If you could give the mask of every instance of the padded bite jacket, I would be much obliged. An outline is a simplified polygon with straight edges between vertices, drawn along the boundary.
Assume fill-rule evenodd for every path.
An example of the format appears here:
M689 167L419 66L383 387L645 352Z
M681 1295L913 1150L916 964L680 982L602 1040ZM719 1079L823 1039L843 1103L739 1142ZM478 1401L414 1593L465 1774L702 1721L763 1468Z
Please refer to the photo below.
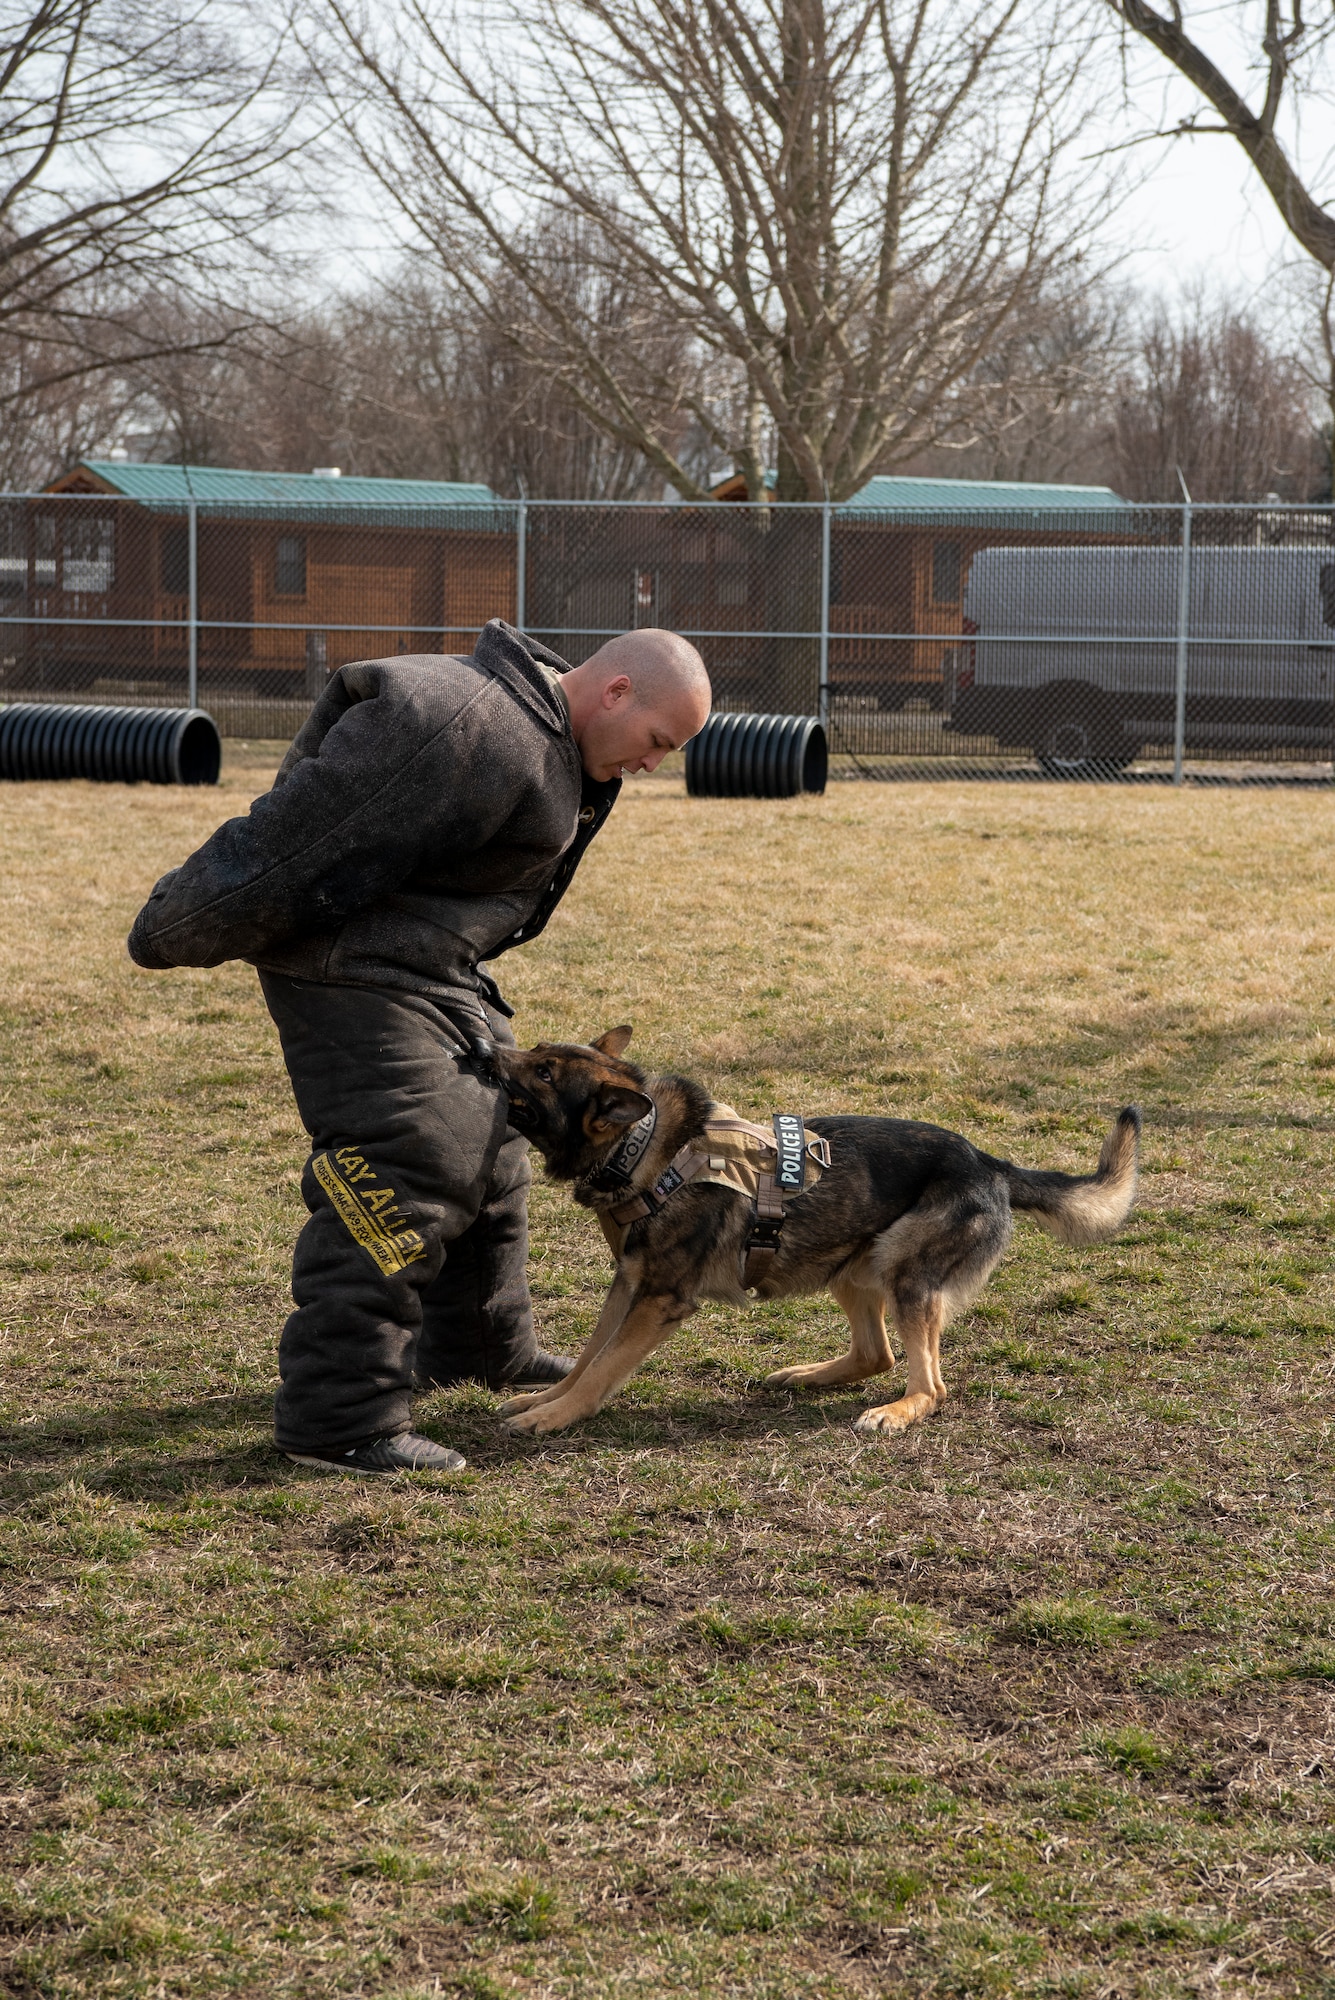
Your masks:
M620 780L603 783L587 778L555 680L567 663L497 619L486 625L472 656L407 656L350 664L336 671L283 761L272 788L156 884L129 934L129 954L142 967L210 966L239 957L271 972L327 984L400 988L442 998L496 991L478 964L539 934L618 795Z

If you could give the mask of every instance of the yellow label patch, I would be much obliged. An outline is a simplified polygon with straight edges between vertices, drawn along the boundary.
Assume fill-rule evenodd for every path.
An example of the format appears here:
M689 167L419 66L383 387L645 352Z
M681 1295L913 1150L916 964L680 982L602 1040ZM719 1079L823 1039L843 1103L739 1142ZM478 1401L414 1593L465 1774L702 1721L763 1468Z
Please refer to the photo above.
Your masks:
M415 1229L401 1226L407 1219L395 1203L394 1189L384 1187L363 1157L352 1148L341 1148L334 1156L324 1152L312 1158L312 1171L352 1238L370 1255L384 1276L394 1275L425 1255L425 1242Z

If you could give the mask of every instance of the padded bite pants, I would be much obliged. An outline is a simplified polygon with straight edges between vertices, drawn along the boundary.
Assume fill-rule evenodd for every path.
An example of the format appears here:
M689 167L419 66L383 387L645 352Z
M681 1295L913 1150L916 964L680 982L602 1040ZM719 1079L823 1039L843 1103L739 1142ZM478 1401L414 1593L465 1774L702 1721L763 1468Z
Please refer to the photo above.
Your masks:
M275 1437L280 1447L339 1446L410 1429L413 1392L473 1379L495 1387L521 1374L536 1345L527 1282L527 1194L531 1178L526 1143L507 1128L505 1095L467 1066L456 1030L428 997L390 989L328 986L261 972L263 993L278 1030L299 1111L313 1144L301 1186L310 1215L295 1248L292 1290L295 1307L280 1341ZM514 1045L503 1018L489 1013L494 1040Z

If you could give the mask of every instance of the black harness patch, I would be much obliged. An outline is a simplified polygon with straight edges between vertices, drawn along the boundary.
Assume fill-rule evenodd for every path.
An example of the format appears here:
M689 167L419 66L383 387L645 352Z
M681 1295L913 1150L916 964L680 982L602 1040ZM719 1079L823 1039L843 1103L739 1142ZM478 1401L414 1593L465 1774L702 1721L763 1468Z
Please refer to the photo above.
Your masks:
M790 1114L774 1114L773 1119L777 1156L775 1183L780 1190L789 1194L800 1192L804 1186L806 1173L806 1138L802 1117Z
M659 1203L663 1202L680 1187L685 1184L685 1176L670 1164L660 1176L652 1191L655 1200Z
M608 1158L597 1171L588 1177L588 1185L601 1192L615 1191L628 1186L636 1167L651 1143L657 1120L657 1107L651 1104L651 1110L629 1129Z

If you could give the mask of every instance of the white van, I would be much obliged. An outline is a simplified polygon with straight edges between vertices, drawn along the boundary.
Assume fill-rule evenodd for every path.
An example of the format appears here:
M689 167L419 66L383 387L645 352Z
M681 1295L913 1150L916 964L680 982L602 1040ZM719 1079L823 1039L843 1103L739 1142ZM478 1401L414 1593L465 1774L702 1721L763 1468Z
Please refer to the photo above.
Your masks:
M1099 766L1124 769L1147 746L1173 743L1182 551L1174 548L1067 546L981 549L971 559L964 597L965 641L947 693L947 730L1031 748L1046 771L1067 775ZM1308 548L1195 548L1191 553L1185 743L1188 749L1288 749L1324 760L1331 757L1335 720L1335 549L1328 543Z

